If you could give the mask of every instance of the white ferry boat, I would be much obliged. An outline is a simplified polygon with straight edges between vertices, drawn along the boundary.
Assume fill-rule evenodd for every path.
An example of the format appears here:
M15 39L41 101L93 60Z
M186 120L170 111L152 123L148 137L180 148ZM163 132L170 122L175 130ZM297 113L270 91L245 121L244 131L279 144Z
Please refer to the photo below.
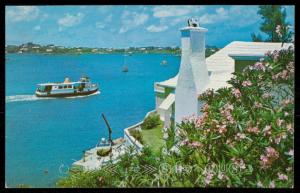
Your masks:
M37 88L35 94L38 97L67 97L74 96L89 95L97 92L99 89L97 84L92 84L89 79L88 77L81 77L79 81L75 82L71 82L69 78L65 78L64 82L60 83L42 83L37 85Z

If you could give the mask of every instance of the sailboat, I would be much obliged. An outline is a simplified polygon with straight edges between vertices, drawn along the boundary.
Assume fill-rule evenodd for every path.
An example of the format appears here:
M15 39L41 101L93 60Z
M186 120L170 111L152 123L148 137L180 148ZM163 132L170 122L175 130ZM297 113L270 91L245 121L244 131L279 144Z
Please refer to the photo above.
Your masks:
M122 72L126 72L124 73L128 72L128 66L126 64L126 55L127 57L126 52L126 47L124 50L124 65L122 71Z

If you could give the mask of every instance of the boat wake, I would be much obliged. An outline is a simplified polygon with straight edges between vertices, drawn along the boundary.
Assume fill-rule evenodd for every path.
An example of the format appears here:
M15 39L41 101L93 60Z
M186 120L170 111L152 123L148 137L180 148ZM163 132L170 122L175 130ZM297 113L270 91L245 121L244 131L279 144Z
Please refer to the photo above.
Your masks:
M51 99L68 99L81 98L100 94L100 91L98 91L94 93L89 95L79 96L75 96L62 98L48 97L37 97L34 95L18 95L10 96L6 96L5 101L7 103L15 102L28 101L46 100Z

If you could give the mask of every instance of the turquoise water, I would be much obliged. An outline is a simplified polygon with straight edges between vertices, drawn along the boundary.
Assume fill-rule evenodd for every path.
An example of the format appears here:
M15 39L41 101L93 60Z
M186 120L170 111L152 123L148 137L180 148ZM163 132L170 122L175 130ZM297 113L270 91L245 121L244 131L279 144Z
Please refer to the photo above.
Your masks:
M180 58L172 55L154 54L137 54L127 57L126 61L129 70L128 74L121 72L123 67L123 56L118 54L100 55L56 55L6 54L6 81L5 86L6 92L5 135L5 180L8 186L13 187L19 184L28 184L34 187L54 187L56 181L73 162L81 158L83 150L93 147L101 137L107 137L107 129L101 115L101 111L105 114L113 130L112 138L123 137L123 129L140 121L147 112L155 108L155 101L153 87L154 81L161 81L172 77L178 73ZM51 81L63 81L66 75L74 81L84 74L89 76L92 81L100 85L101 94L78 98L62 99L38 99L33 95L36 84ZM167 60L169 65L163 66L159 65L162 60Z

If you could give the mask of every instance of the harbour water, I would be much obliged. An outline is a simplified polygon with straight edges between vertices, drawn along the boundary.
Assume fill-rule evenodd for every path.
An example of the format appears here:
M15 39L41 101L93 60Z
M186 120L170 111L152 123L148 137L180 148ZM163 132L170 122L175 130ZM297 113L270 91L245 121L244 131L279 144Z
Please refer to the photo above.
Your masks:
M122 72L124 55L118 54L97 55L92 54L78 55L45 55L23 54L7 54L5 68L5 93L6 97L5 110L5 178L7 186L14 187L18 184L27 184L33 187L54 187L58 178L64 175L71 164L82 157L83 150L93 147L101 137L107 137L107 129L101 115L102 111L105 114L113 130L112 138L123 137L123 129L140 121L147 112L155 108L153 85L155 81L161 81L173 77L178 72L180 60L178 56L161 54L134 54L126 58L126 64L130 70L126 73ZM76 97L57 99L40 99L34 96L35 84L51 81L60 82L67 76L74 81L79 79L81 75L88 75L92 82L99 83L101 92L87 97ZM168 61L167 65L159 65L164 60Z

